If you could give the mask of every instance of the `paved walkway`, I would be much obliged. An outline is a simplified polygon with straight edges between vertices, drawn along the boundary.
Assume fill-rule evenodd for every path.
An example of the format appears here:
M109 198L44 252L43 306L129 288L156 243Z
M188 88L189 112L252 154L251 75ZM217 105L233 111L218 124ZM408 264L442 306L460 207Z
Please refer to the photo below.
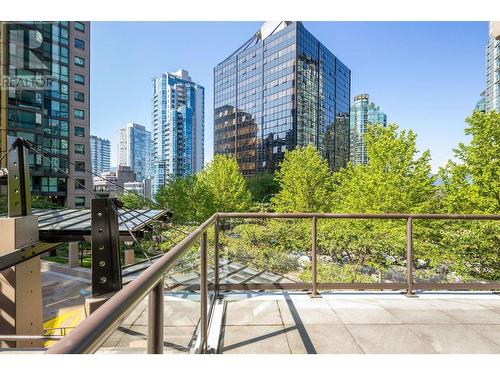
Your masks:
M313 299L302 293L288 293L282 294L229 294L220 351L224 353L341 353L345 354L372 353L394 354L399 353L500 353L500 296L491 294L428 293L415 298L410 298L397 294L373 293L324 293L322 298Z
M377 353L391 354L402 353L464 353L500 353L500 296L487 293L432 293L420 294L418 298L410 298L394 293L323 293L321 298L311 299L306 293L279 292L275 293L225 293L225 312L220 333L219 352L224 354L243 353L263 354L308 353L350 354ZM188 354L194 350L200 311L198 295L188 293L165 296L164 350L165 354ZM100 349L100 353L146 353L147 303L145 299Z

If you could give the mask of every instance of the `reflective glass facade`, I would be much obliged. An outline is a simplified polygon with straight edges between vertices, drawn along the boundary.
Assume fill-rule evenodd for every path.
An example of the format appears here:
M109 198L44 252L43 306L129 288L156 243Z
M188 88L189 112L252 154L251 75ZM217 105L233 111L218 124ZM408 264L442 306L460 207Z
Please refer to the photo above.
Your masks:
M153 94L152 107L153 151L152 155L153 169L153 193L156 193L161 186L165 185L169 178L175 176L186 176L198 172L203 168L204 150L204 88L191 80L187 71L181 69L174 73L165 73L153 79Z
M351 152L351 162L354 164L366 164L368 160L366 152L366 146L363 137L368 124L380 124L387 127L387 117L385 113L381 112L379 106L369 102L369 94L363 94L355 96L353 104L351 108L350 118Z
M311 144L317 147L334 170L346 164L349 153L349 120L350 70L298 22L265 23L255 36L214 69L215 94L214 99L214 154L234 154L244 175L248 176L258 173L275 171L282 160L286 150Z
M101 138L95 136L91 136L90 139L91 159L92 171L95 174L99 174L110 171L111 149L110 140Z
M76 31L74 22L60 21L62 22L0 22L0 57L2 61L0 74L2 83L9 82L8 87L2 84L0 96L1 104L0 123L2 152L6 145L5 135L22 137L36 144L45 151L56 156L45 158L30 152L29 159L31 178L31 190L34 195L43 195L62 205L74 207L77 194L89 205L90 197L75 189L73 181L67 179L66 173L91 182L90 174L77 172L69 161L73 163L78 159L90 169L90 154L88 133L80 137L73 137L75 124L88 129L88 104L84 94L88 96L89 50L89 22L80 23L87 26L87 31ZM85 43L78 51L80 65L75 64L75 49L72 43L77 39ZM88 79L83 84L75 85L72 79L77 74ZM73 98L76 85L84 97L76 103ZM86 65L80 63L87 60Z

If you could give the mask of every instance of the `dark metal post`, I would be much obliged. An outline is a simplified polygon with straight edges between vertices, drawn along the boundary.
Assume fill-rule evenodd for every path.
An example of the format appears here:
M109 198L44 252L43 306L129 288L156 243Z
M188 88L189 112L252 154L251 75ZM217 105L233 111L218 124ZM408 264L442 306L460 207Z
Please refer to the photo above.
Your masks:
M219 221L218 217L215 221L214 226L214 291L218 297L219 293Z
M201 254L200 259L200 292L201 314L200 320L201 342L200 349L201 353L206 353L207 349L208 323L207 317L208 313L208 306L207 273L207 233L205 230L200 241Z
M100 295L120 290L122 287L122 279L120 262L118 216L115 203L109 198L94 198L91 202L91 227L92 237L91 241L92 249L92 291L93 295Z
M317 218L315 215L312 219L312 244L311 255L312 261L311 259L312 271L312 290L311 297L319 297L319 294L317 290Z
M30 178L28 160L28 153L22 138L17 138L13 143L13 147L8 156L8 217L15 217L31 215L31 203L30 182Z
M412 217L407 218L406 240L407 254L407 289L406 296L414 296L413 287L413 234Z
M152 290L149 295L148 306L148 323L147 346L147 354L163 354L163 332L164 310L164 281L163 276L156 286Z

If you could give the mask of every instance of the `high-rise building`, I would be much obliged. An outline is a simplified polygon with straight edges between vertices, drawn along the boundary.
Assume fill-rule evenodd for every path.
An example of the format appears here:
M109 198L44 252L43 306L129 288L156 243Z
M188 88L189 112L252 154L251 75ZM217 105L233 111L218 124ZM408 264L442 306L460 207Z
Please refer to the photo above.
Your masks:
M204 149L204 88L193 81L186 70L182 69L174 73L165 73L153 79L152 118L153 140L153 194L166 183L169 177L190 175L199 171L203 168Z
M380 111L380 107L369 101L369 94L362 94L354 97L354 101L350 111L350 126L351 144L350 148L351 156L351 162L354 164L366 164L368 160L366 150L366 146L363 137L366 131L368 124L379 124L387 127L387 118L386 114Z
M7 150L7 135L24 138L34 143L39 150L46 154L44 158L30 151L29 160L31 175L31 191L33 195L44 196L59 204L69 207L89 207L90 203L92 184L91 174L87 172L91 168L89 139L90 135L89 118L89 80L90 22L36 22L0 22L0 152ZM67 178L67 172L73 179Z
M118 166L117 170L111 171L103 172L98 176L93 176L93 187L95 192L102 196L116 197L122 194L126 191L126 184L132 182L136 181L135 175L131 167L127 166Z
M483 113L486 112L485 103L485 91L483 91L480 96L480 98L477 102L475 108L476 111L483 112Z
M485 111L491 111L495 110L500 113L500 21L498 22L490 22L489 27L489 36L486 54L486 74L485 103Z
M308 31L301 22L266 22L254 36L214 68L214 153L234 155L244 175L249 176L258 173L275 171L282 160L285 152L299 146L314 145L326 159L332 169L337 169L347 163L349 156L349 136L350 70Z
M130 122L118 130L118 165L131 167L135 174L138 181L141 181L151 176L151 133L143 126Z
M90 140L91 158L92 174L100 174L103 172L109 172L110 170L111 148L109 139L105 139L95 136L90 135Z

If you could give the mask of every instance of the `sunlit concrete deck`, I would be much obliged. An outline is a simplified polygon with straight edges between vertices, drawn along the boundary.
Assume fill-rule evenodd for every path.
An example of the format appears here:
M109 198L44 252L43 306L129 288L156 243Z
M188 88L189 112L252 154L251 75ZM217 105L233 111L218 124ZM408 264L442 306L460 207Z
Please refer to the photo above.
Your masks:
M322 298L311 299L306 293L285 292L265 293L233 293L224 294L224 311L220 334L218 352L226 354L237 353L271 354L286 353L334 353L351 354L376 353L394 354L399 353L500 353L500 296L489 293L431 293L419 294L417 298L409 298L397 293L368 292L344 293L322 293ZM164 335L165 353L190 353L194 344L199 316L199 302L196 295L166 295ZM145 300L114 335L108 340L100 352L125 353L144 353L146 348L147 304Z

